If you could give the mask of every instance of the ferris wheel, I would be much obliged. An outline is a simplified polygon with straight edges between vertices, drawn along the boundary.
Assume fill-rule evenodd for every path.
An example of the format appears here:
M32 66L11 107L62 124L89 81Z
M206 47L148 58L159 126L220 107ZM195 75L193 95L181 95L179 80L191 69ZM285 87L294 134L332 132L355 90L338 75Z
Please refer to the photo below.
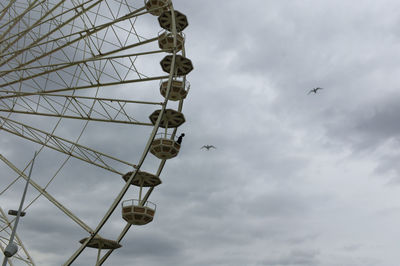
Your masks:
M92 260L92 265L102 265L116 248L124 248L122 241L132 225L144 225L153 221L157 205L148 200L155 187L161 184L160 175L167 160L176 157L180 150L183 135L178 139L179 128L185 121L183 103L191 87L185 76L194 69L192 63L185 53L185 37L183 30L189 25L186 16L174 8L170 0L7 0L0 2L0 168L2 175L0 185L0 247L3 252L7 245L15 218L10 211L21 196L21 183L28 181L27 171L33 162L32 154L36 154L32 177L29 181L30 195L24 205L25 220L36 215L44 225L55 221L54 227L78 228L71 235L82 235L72 243L62 243L69 240L69 234L61 237L39 235L43 241L49 241L49 245L69 247L70 254L65 255L65 265L70 265L85 256ZM35 265L31 250L46 257L46 251L27 244L23 234L17 236L15 242L19 251L7 260L10 265ZM118 232L103 230L116 215L120 218L111 225L115 229L117 224ZM48 205L49 209L34 209L39 203Z

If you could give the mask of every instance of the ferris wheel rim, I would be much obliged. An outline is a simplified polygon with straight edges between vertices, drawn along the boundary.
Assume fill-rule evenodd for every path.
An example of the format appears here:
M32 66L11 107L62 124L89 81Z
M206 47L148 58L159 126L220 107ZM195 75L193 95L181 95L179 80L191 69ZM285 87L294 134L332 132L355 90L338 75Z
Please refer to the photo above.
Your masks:
M151 142L153 141L156 135L161 122L162 117L166 109L168 101L168 96L170 92L173 78L174 74L174 68L175 60L177 52L173 50L173 58L169 75L167 92L164 103L161 108L160 113L154 126L145 148L143 152L142 156L137 165L136 171L132 173L131 177L127 180L124 187L119 194L110 208L96 228L92 235L86 239L86 240L82 245L64 264L66 266L71 264L87 246L88 244L95 236L101 229L105 223L114 211L120 202L127 191L132 181L136 176L142 165L150 149ZM173 36L175 45L176 47L176 33L175 18L176 17L172 16L173 32ZM145 203L150 195L154 189L149 189L150 193L144 199L141 204ZM170 8L172 14L174 14L174 10L171 2ZM165 164L165 159L164 161L159 164ZM173 132L176 133L176 128Z

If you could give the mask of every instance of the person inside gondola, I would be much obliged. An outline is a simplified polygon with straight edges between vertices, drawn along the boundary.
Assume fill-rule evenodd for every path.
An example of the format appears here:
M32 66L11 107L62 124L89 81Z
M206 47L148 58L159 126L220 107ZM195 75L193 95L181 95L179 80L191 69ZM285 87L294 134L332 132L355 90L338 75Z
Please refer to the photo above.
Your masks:
M185 135L183 132L178 138L177 143L180 144L181 144L182 140Z

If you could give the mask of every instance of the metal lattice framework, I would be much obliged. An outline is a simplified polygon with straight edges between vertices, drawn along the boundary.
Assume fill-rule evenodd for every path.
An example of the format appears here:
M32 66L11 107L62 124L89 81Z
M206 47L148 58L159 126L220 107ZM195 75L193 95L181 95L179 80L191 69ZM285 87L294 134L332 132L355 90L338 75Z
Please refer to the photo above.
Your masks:
M0 235L0 250L3 251L7 245L10 237L11 236L12 226L10 222L2 208L0 206L0 224L1 228L4 228ZM23 244L20 238L16 234L16 241L15 241L19 248L20 252L16 254L14 258L16 261L21 262L27 265L31 265L34 266L35 264L32 258ZM13 266L12 261L9 265Z
M24 211L29 210L39 198L43 197L65 215L70 222L87 232L80 245L66 261L64 265L70 265L83 254L86 247L98 247L96 265L101 265L109 258L114 248L103 254L102 250L106 245L117 248L133 224L127 223L110 241L101 237L101 230L108 221L131 186L131 182L139 175L142 166L148 158L148 153L161 124L164 128L161 132L174 142L177 128L168 127L164 113L172 103L168 101L175 84L180 84L186 91L174 93L185 96L175 103L176 112L181 112L187 92L186 74L192 70L191 62L185 56L184 39L182 31L187 25L186 16L174 10L171 0L6 0L0 2L0 133L2 138L23 148L26 155L28 149L38 152L37 159L51 160L54 152L54 170L50 173L38 170L40 177L34 176L29 181L31 190L37 193L24 207ZM49 191L49 187L58 179L67 168L74 169L73 162L84 168L87 164L89 174L92 169L100 169L109 175L120 176L131 171L122 187L117 194L110 196L110 206L102 211L102 217L95 227L89 225L70 208ZM2 167L15 174L0 186L0 206L7 209L9 200L15 200L14 193L20 180L27 180L26 170L32 158L15 155L18 151L7 152L0 148ZM107 142L118 144L119 127L128 127L132 135L136 136L133 142L142 144L140 149L128 152L137 154L137 161L112 153L103 147L104 141L92 141L93 132L89 128L96 129L99 134L111 134ZM0 208L0 247L3 251L13 226L13 218L9 218ZM20 248L17 254L8 260L9 265L36 265L18 236L17 243ZM142 198L142 187L140 187L139 201L141 206L145 205L155 187L149 187ZM157 168L153 170L155 176L159 177L167 160L157 160ZM150 121L147 117L156 110L160 114ZM165 90L162 97L158 90L162 81ZM140 134L144 128L148 135Z

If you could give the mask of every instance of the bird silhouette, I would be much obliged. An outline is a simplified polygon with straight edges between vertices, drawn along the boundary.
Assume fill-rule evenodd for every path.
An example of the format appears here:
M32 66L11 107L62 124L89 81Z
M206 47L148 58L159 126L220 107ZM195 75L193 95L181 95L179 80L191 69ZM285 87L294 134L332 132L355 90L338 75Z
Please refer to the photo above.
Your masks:
M201 149L206 148L208 150L210 150L212 148L216 149L216 147L212 145L205 145L201 147Z
M318 90L322 90L324 88L318 87L313 89L312 89L307 93L309 94L313 92L315 93L313 94L316 94Z

